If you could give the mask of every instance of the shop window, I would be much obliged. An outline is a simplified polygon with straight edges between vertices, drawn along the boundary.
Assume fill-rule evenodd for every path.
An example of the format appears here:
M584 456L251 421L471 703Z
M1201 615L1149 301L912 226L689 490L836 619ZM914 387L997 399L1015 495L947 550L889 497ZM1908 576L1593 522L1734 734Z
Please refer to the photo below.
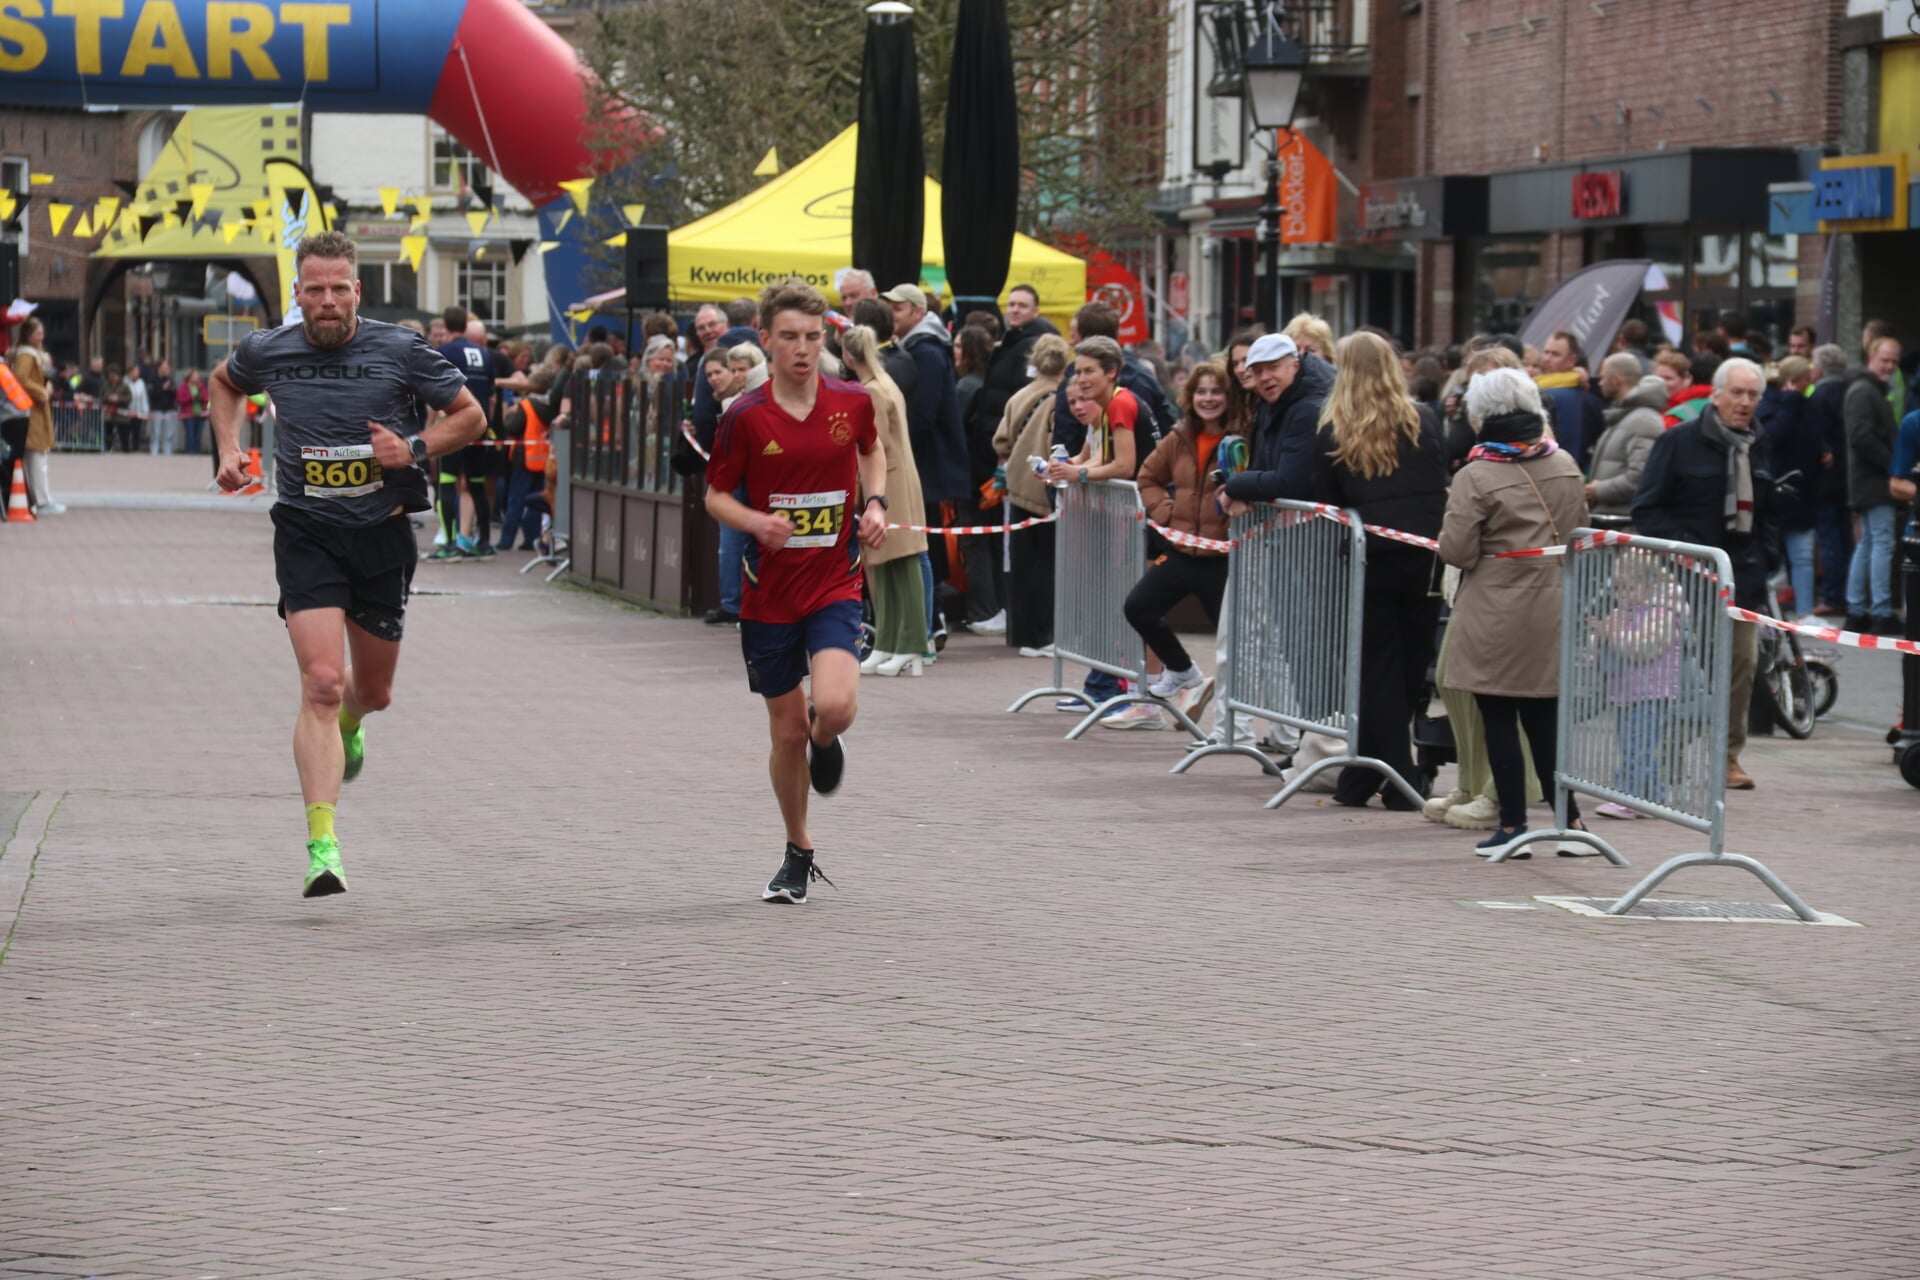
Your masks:
M487 169L480 159L438 125L430 125L431 186L434 191L459 194L473 189L476 179L487 186Z
M1501 240L1474 240L1470 248L1468 275L1471 282L1471 302L1465 331L1469 333L1517 333L1543 295L1541 263L1542 238Z
M1741 237L1736 233L1702 233L1696 237L1690 288L1691 293L1721 293L1737 295L1741 283L1740 270Z
M506 324L506 265L505 261L461 260L456 273L456 301L491 328Z
M387 307L419 310L417 277L411 265L404 261L363 260L360 264L359 273L363 294L363 304L370 307Z
M1747 284L1753 290L1783 290L1791 292L1798 283L1798 236L1793 234L1771 235L1764 232L1750 232L1748 238Z

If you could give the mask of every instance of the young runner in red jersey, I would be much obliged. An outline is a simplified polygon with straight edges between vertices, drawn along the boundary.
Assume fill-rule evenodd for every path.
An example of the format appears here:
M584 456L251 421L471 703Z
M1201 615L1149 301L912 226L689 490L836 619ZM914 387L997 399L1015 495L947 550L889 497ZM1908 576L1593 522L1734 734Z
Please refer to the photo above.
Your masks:
M878 548L886 536L885 461L868 392L859 384L820 377L817 365L824 341L825 298L801 279L791 278L763 289L760 302L761 339L772 372L769 382L736 400L719 425L708 473L706 508L718 521L753 536L744 566L740 632L749 685L766 700L771 732L770 777L786 829L785 857L760 896L769 902L805 903L810 880L820 878L807 825L808 788L830 796L840 787L846 753L840 739L856 715L862 589L861 546ZM811 675L811 702L800 682Z

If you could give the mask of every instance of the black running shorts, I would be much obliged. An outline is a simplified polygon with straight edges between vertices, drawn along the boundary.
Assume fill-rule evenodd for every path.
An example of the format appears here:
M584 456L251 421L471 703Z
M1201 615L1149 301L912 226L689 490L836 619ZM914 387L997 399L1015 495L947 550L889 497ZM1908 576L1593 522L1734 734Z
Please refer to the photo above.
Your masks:
M274 547L280 615L318 608L340 608L349 620L379 639L398 642L402 637L405 610L418 553L410 521L403 513L360 527L333 524L281 503L270 509L275 528Z

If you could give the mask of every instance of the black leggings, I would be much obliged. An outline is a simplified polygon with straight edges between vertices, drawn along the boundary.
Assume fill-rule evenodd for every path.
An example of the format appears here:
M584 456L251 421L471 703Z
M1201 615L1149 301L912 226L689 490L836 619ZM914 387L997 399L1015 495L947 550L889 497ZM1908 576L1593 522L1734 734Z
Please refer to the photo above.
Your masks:
M1483 718L1488 761L1499 796L1500 824L1506 830L1526 827L1526 787L1518 729L1525 728L1537 777L1550 800L1554 796L1557 734L1557 697L1526 698L1475 693L1475 698ZM1577 821L1580 815L1573 794L1568 795L1568 822Z
M1361 688L1356 748L1358 755L1379 759L1416 788L1420 786L1412 750L1411 724L1414 711L1425 704L1427 666L1432 658L1440 601L1421 588L1406 590L1368 587L1364 592L1361 643ZM1341 769L1335 789L1336 803L1362 806L1378 791L1390 808L1408 807L1405 796L1380 773L1369 767L1349 766Z
M1185 671L1194 664L1165 619L1166 612L1190 594L1199 599L1209 619L1217 625L1228 575L1227 556L1195 556L1171 550L1151 565L1129 593L1124 605L1124 616L1169 671Z

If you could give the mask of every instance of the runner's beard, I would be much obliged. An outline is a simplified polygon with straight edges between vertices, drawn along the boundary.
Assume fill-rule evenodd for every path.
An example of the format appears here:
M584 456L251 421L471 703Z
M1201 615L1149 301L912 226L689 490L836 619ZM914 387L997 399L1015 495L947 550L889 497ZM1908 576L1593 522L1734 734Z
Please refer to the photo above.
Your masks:
M303 323L307 336L313 344L325 348L342 346L352 335L355 325L354 317L350 314L339 322L304 319Z

